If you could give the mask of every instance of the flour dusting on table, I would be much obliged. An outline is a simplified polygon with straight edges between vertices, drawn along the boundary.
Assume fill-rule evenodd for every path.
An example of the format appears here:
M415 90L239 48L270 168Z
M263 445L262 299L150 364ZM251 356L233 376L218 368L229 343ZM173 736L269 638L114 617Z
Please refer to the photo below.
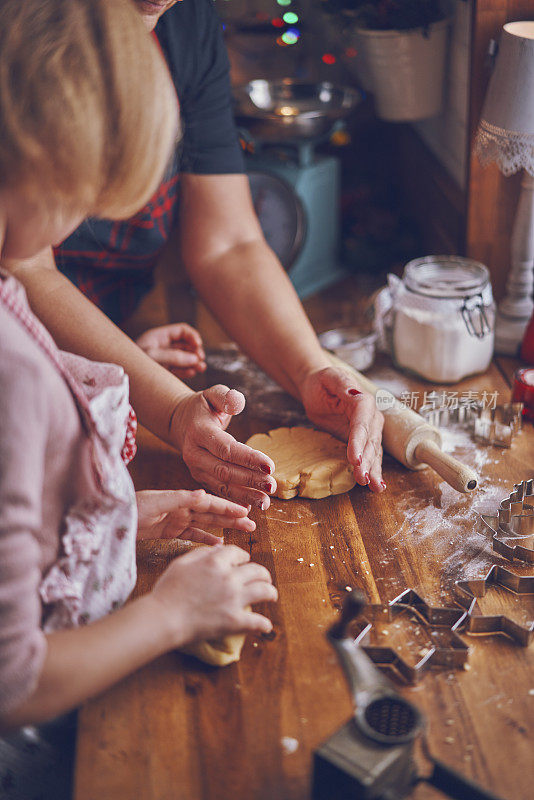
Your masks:
M242 392L246 396L248 413L252 417L285 426L309 424L302 405L286 392L233 344L228 344L223 347L207 351L207 370L206 377L209 385L217 383L224 383Z
M443 441L443 450L474 469L480 477L479 487L473 494L460 494L443 480L432 490L427 483L419 488L413 488L413 483L407 480L395 500L396 509L399 516L399 528L390 539L393 550L393 557L397 557L397 551L407 541L415 545L419 558L424 558L426 551L431 550L441 563L441 596L426 597L429 601L451 603L451 589L454 581L483 574L497 559L491 545L491 539L480 520L480 514L494 512L502 498L510 491L510 482L502 478L485 477L490 467L501 459L501 450L474 442L469 430L460 424L441 429Z

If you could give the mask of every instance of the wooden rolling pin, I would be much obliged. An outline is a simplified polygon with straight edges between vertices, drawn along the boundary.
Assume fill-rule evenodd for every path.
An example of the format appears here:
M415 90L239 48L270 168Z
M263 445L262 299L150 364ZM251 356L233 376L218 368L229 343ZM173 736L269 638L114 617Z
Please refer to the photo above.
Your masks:
M450 485L459 492L468 493L474 490L478 484L478 477L473 470L441 450L442 442L440 431L428 423L419 414L403 405L389 392L378 387L363 375L333 354L327 353L334 366L342 368L354 375L361 387L376 396L378 391L381 402L379 408L384 415L383 446L386 451L407 467L416 470L430 466Z

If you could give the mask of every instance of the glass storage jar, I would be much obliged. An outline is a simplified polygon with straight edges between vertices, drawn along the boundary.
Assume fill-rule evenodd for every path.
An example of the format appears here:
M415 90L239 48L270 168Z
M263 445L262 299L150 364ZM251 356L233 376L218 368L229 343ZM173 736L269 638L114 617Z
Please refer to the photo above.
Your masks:
M398 282L392 305L391 326L391 344L393 357L398 366L411 371L430 381L441 383L454 383L471 374L483 372L488 368L493 354L495 309L488 270L482 263L456 256L429 256L410 261L405 268L402 281Z

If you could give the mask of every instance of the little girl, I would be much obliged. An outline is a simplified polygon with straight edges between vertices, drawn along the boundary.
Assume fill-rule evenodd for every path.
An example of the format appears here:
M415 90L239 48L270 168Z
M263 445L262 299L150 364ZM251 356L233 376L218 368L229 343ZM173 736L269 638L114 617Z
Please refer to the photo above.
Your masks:
M270 632L272 625L267 618L248 609L249 604L277 598L268 570L250 562L247 552L233 546L202 547L172 562L150 593L123 606L136 581L135 540L137 529L144 536L181 536L210 545L220 540L195 526L212 525L254 530L245 508L201 492L141 492L138 506L125 462L133 456L135 419L128 400L128 380L121 368L62 353L31 311L20 283L3 272L0 276L0 723L4 731L59 716L164 652L196 641L244 631ZM158 186L176 138L177 115L174 91L160 54L128 0L2 0L0 14L0 254L27 258L65 237L88 214L124 219L144 204Z

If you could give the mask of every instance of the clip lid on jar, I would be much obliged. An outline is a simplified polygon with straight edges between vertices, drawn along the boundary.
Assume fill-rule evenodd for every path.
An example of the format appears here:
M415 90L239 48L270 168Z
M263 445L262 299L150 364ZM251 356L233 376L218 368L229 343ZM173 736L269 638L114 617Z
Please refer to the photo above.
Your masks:
M488 269L481 263L458 256L429 256L410 261L405 268L402 281L397 280L390 313L390 342L392 355L397 365L435 383L454 383L469 375L482 372L488 368L493 354L495 309Z

